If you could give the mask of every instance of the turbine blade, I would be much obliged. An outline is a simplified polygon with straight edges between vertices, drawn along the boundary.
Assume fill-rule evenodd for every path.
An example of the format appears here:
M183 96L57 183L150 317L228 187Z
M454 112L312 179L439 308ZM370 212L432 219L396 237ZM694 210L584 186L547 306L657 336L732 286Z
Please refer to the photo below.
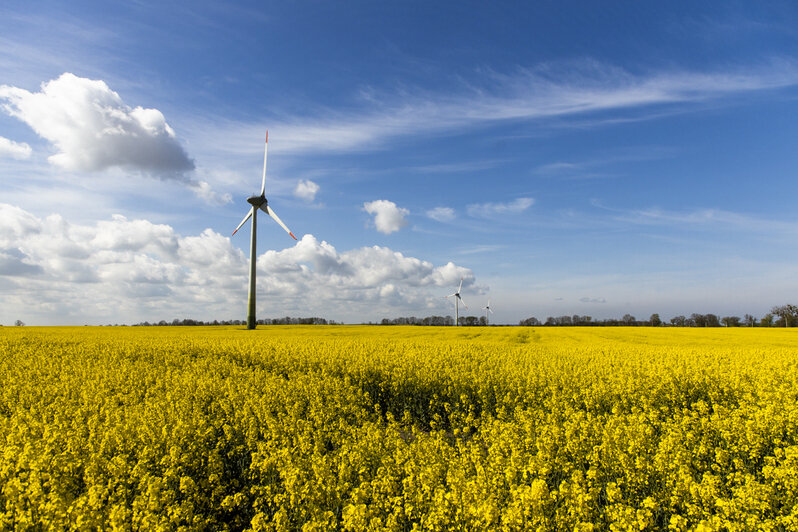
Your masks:
M461 291L463 282L463 278L461 278L461 279L458 290L457 289L457 293L459 293Z
M272 218L295 240L298 240L289 229L280 219L268 205L264 204L259 208L265 212Z
M265 184L266 174L267 160L268 138L268 131L267 129L266 136L264 152L264 161L263 165L262 184L260 195L265 195Z
M488 309L487 309L489 313L493 313L493 311L489 306Z
M461 297L459 298L461 303L463 304L466 309L468 309L468 307L466 303L465 303Z
M232 234L233 235L237 234L236 233L252 215L252 211L251 208L247 214L236 228Z

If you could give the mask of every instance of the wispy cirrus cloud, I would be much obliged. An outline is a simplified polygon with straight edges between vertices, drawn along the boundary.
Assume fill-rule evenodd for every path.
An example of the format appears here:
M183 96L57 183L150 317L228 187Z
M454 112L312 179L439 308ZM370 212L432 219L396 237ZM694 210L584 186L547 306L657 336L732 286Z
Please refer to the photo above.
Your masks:
M656 225L677 226L688 225L694 228L732 228L739 231L774 232L798 234L798 220L792 222L781 220L772 220L746 214L719 209L708 208L685 211L674 211L652 207L652 208L624 211L616 210L615 218L619 221L644 225Z
M449 207L436 207L425 212L429 218L441 222L448 222L454 219L456 215L454 209Z
M787 60L773 60L761 66L712 72L668 71L637 73L594 61L556 65L548 64L507 74L489 72L460 90L448 91L445 95L423 90L405 92L401 95L388 94L370 100L367 108L346 114L322 109L315 110L313 119L300 116L269 121L269 128L280 141L280 149L285 153L323 152L344 152L377 149L390 140L411 135L460 133L464 127L483 126L505 121L532 121L583 116L608 111L639 111L669 106L719 101L728 97L794 86L798 85L798 63ZM264 125L227 122L232 131L227 137L229 149L240 149L241 143L234 139L257 138L262 132Z
M632 149L626 149L618 152L595 157L569 161L557 161L540 165L533 170L536 175L561 179L586 179L611 176L608 167L633 163L660 160L674 156L675 149L662 146L636 146Z
M534 204L534 199L527 197L520 197L510 202L502 203L495 203L491 202L479 204L472 204L467 206L467 211L470 216L486 218L496 216L510 214L517 214L524 211Z

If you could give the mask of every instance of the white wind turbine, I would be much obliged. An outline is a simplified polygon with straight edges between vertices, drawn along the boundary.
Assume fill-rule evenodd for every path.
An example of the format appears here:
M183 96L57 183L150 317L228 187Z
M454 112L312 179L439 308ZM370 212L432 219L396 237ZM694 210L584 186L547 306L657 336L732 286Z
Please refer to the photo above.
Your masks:
M248 197L247 202L252 206L250 210L237 227L233 233L233 236L251 216L252 222L250 257L249 288L247 324L247 329L255 329L256 325L255 309L256 305L256 259L257 211L260 209L272 218L295 240L297 239L293 234L274 212L269 206L265 194L266 171L268 144L268 132L267 130L265 143L262 184L260 195Z
M489 325L489 321L488 314L491 313L492 315L493 311L490 305L490 300L489 298L488 303L484 308L483 306L483 310L486 310L486 325Z
M454 297L455 299L455 305L456 313L455 322L455 326L459 326L459 304L461 301L465 308L468 309L467 305L465 303L462 299L460 294L462 287L463 279L462 277L459 286L456 292L452 294L445 296L445 298Z

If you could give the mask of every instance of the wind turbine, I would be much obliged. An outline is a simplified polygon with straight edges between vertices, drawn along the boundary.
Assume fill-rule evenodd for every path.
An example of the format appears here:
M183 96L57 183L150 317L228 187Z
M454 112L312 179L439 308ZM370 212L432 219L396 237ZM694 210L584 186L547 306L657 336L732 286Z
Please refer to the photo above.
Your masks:
M490 300L489 298L487 306L483 307L483 310L486 310L486 326L489 325L489 321L488 316L489 313L493 313L493 311L490 306Z
M455 326L459 326L459 303L462 302L465 308L468 309L467 305L465 303L460 296L460 292L462 288L463 279L462 277L459 286L456 292L452 294L445 296L445 298L454 297L455 299L456 316L455 319Z
M256 256L257 212L260 209L272 218L295 240L297 239L293 234L269 206L265 194L266 171L268 144L268 132L267 130L265 143L262 181L262 185L260 195L254 195L247 198L247 202L252 206L250 210L237 227L233 233L233 236L251 217L252 223L250 257L249 288L247 323L247 329L255 329L256 325L255 309L256 307Z

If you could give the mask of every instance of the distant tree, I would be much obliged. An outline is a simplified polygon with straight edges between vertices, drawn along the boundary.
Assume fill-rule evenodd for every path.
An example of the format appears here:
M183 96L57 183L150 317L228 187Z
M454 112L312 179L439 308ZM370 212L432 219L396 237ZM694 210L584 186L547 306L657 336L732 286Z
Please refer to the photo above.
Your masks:
M687 319L684 315L680 315L674 317L670 319L670 323L675 326L684 327L686 324Z
M707 327L707 319L705 315L696 313L692 313L690 318L695 327Z
M650 326L655 327L661 326L662 325L662 321L658 313L655 313L650 316L649 321Z
M773 326L774 318L773 314L769 313L768 313L764 315L760 321L760 326L763 327L771 327Z
M15 326L24 326L25 324L24 322L18 319L15 322Z
M422 325L435 326L441 326L445 325L445 318L441 316L430 316L422 319L421 322Z
M519 324L521 326L537 326L541 325L540 321L536 318L534 317L530 317L528 318L520 321Z
M726 316L721 319L721 321L725 327L739 327L740 325L741 320L739 317L735 316Z
M745 326L752 327L756 325L756 319L753 315L749 314L745 314L743 320L743 324L744 322Z
M628 313L623 316L622 320L625 325L636 325L637 322L635 317Z
M771 309L771 313L775 315L780 317L783 322L785 327L788 327L794 324L798 319L798 306L789 304L785 305L775 306Z
M720 327L720 320L717 315L716 315L709 313L710 314L706 314L707 326L710 327Z

